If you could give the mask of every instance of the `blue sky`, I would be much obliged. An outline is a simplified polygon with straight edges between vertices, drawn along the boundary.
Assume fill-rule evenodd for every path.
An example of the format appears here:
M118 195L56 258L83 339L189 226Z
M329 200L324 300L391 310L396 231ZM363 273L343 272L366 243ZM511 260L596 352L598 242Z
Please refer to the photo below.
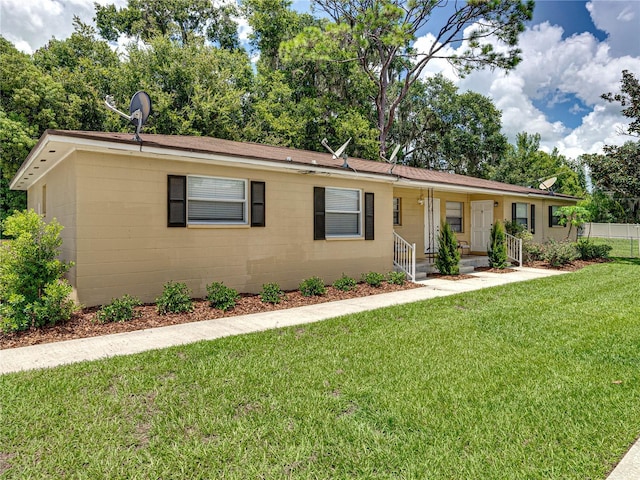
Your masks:
M631 138L620 134L629 123L620 113L620 106L603 101L600 97L602 93L619 90L622 70L627 69L640 78L640 0L537 0L533 18L519 40L523 53L523 61L513 72L479 70L461 80L446 62L430 62L426 76L441 73L456 82L461 91L471 90L490 97L502 113L503 131L513 142L518 132L540 133L542 149L551 151L554 147L571 159L586 153L599 153L605 144L620 144ZM29 53L43 46L53 36L61 40L72 33L72 19L75 14L90 24L94 13L93 0L0 0L0 33L20 49ZM426 49L433 38L426 30L414 46ZM309 9L309 1L296 0L293 6L299 10ZM96 0L100 4L113 3L123 7L127 0ZM246 36L249 27L241 25L242 34Z

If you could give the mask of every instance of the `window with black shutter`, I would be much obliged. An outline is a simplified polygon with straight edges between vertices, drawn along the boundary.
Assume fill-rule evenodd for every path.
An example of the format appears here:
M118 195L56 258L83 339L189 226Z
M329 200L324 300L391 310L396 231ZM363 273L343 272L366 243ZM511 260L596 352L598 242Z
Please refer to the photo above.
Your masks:
M167 227L186 227L186 213L187 183L186 176L168 175L168 218Z
M536 205L532 204L530 206L530 213L531 211L530 220L531 218L530 230L531 234L535 234L535 206Z
M251 227L265 227L266 223L265 196L265 182L251 181Z
M365 196L364 206L365 214L365 240L374 240L374 193L368 192L364 194Z
M314 187L314 240L321 240L325 239L325 189L322 187Z

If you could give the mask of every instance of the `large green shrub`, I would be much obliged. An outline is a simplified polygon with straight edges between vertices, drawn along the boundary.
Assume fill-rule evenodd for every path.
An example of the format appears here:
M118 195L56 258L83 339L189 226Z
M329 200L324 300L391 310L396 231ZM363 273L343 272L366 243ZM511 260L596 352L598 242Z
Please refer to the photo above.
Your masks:
M72 291L71 286L62 277L72 266L72 262L63 262L58 259L62 242L60 234L63 227L54 219L48 223L32 210L21 212L16 212L3 222L3 234L10 239L0 245L0 323L3 331L16 331L52 324L69 319L78 306L69 298Z
M493 225L490 232L490 244L488 248L488 258L490 268L504 269L507 265L507 258L506 239L504 226L500 221L496 221Z
M613 247L607 244L596 244L588 239L580 239L575 245L579 255L579 258L583 260L589 260L603 258L608 258L609 254Z
M435 265L439 272L444 275L458 275L459 271L460 253L458 249L458 244L457 239L450 225L446 221L442 226L439 238L439 244L437 257L435 263Z
M570 263L578 258L579 256L578 252L574 244L568 241L558 242L554 240L549 240L544 246L543 259L552 266L559 267Z
M169 281L164 286L162 295L156 299L156 307L157 311L160 315L164 315L168 313L176 313L191 312L193 309L193 304L191 298L191 292L187 285L183 283Z

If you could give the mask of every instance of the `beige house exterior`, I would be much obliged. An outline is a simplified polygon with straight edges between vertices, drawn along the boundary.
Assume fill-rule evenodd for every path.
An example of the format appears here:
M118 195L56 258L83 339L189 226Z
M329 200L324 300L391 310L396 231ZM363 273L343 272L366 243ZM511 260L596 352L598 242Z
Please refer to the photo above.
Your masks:
M206 296L206 285L219 280L241 292L259 292L265 283L278 282L283 289L295 289L303 279L317 275L329 284L344 274L358 278L363 272L393 270L393 231L415 246L419 258L430 252L432 240L445 218L458 225L458 239L469 246L470 253L485 254L490 224L497 220L511 220L516 213L539 241L565 238L567 229L549 224L549 214L554 207L575 204L577 199L543 191L463 176L359 159L335 159L329 154L201 137L142 135L142 143L133 141L130 134L46 130L11 182L11 189L27 190L28 206L50 220L55 218L64 226L62 259L76 263L67 276L79 302L87 306L100 305L126 293L153 302L167 281L186 282L196 298Z

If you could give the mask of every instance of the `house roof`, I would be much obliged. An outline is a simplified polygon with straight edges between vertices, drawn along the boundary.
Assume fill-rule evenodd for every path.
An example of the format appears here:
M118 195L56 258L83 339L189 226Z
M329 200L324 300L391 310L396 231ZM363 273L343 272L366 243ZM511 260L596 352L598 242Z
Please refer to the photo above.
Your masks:
M343 158L333 159L331 154L246 142L239 142L209 137L145 134L141 135L142 143L135 141L130 133L114 133L82 131L46 130L25 160L9 186L16 190L25 190L74 150L123 150L148 155L160 154L204 160L250 161L257 165L272 168L295 168L304 172L374 176L383 181L395 181L420 188L443 187L452 190L458 189L491 192L499 192L521 196L554 196L567 199L576 199L568 195L556 194L546 191L451 173L357 158L348 158L348 167L344 167Z

